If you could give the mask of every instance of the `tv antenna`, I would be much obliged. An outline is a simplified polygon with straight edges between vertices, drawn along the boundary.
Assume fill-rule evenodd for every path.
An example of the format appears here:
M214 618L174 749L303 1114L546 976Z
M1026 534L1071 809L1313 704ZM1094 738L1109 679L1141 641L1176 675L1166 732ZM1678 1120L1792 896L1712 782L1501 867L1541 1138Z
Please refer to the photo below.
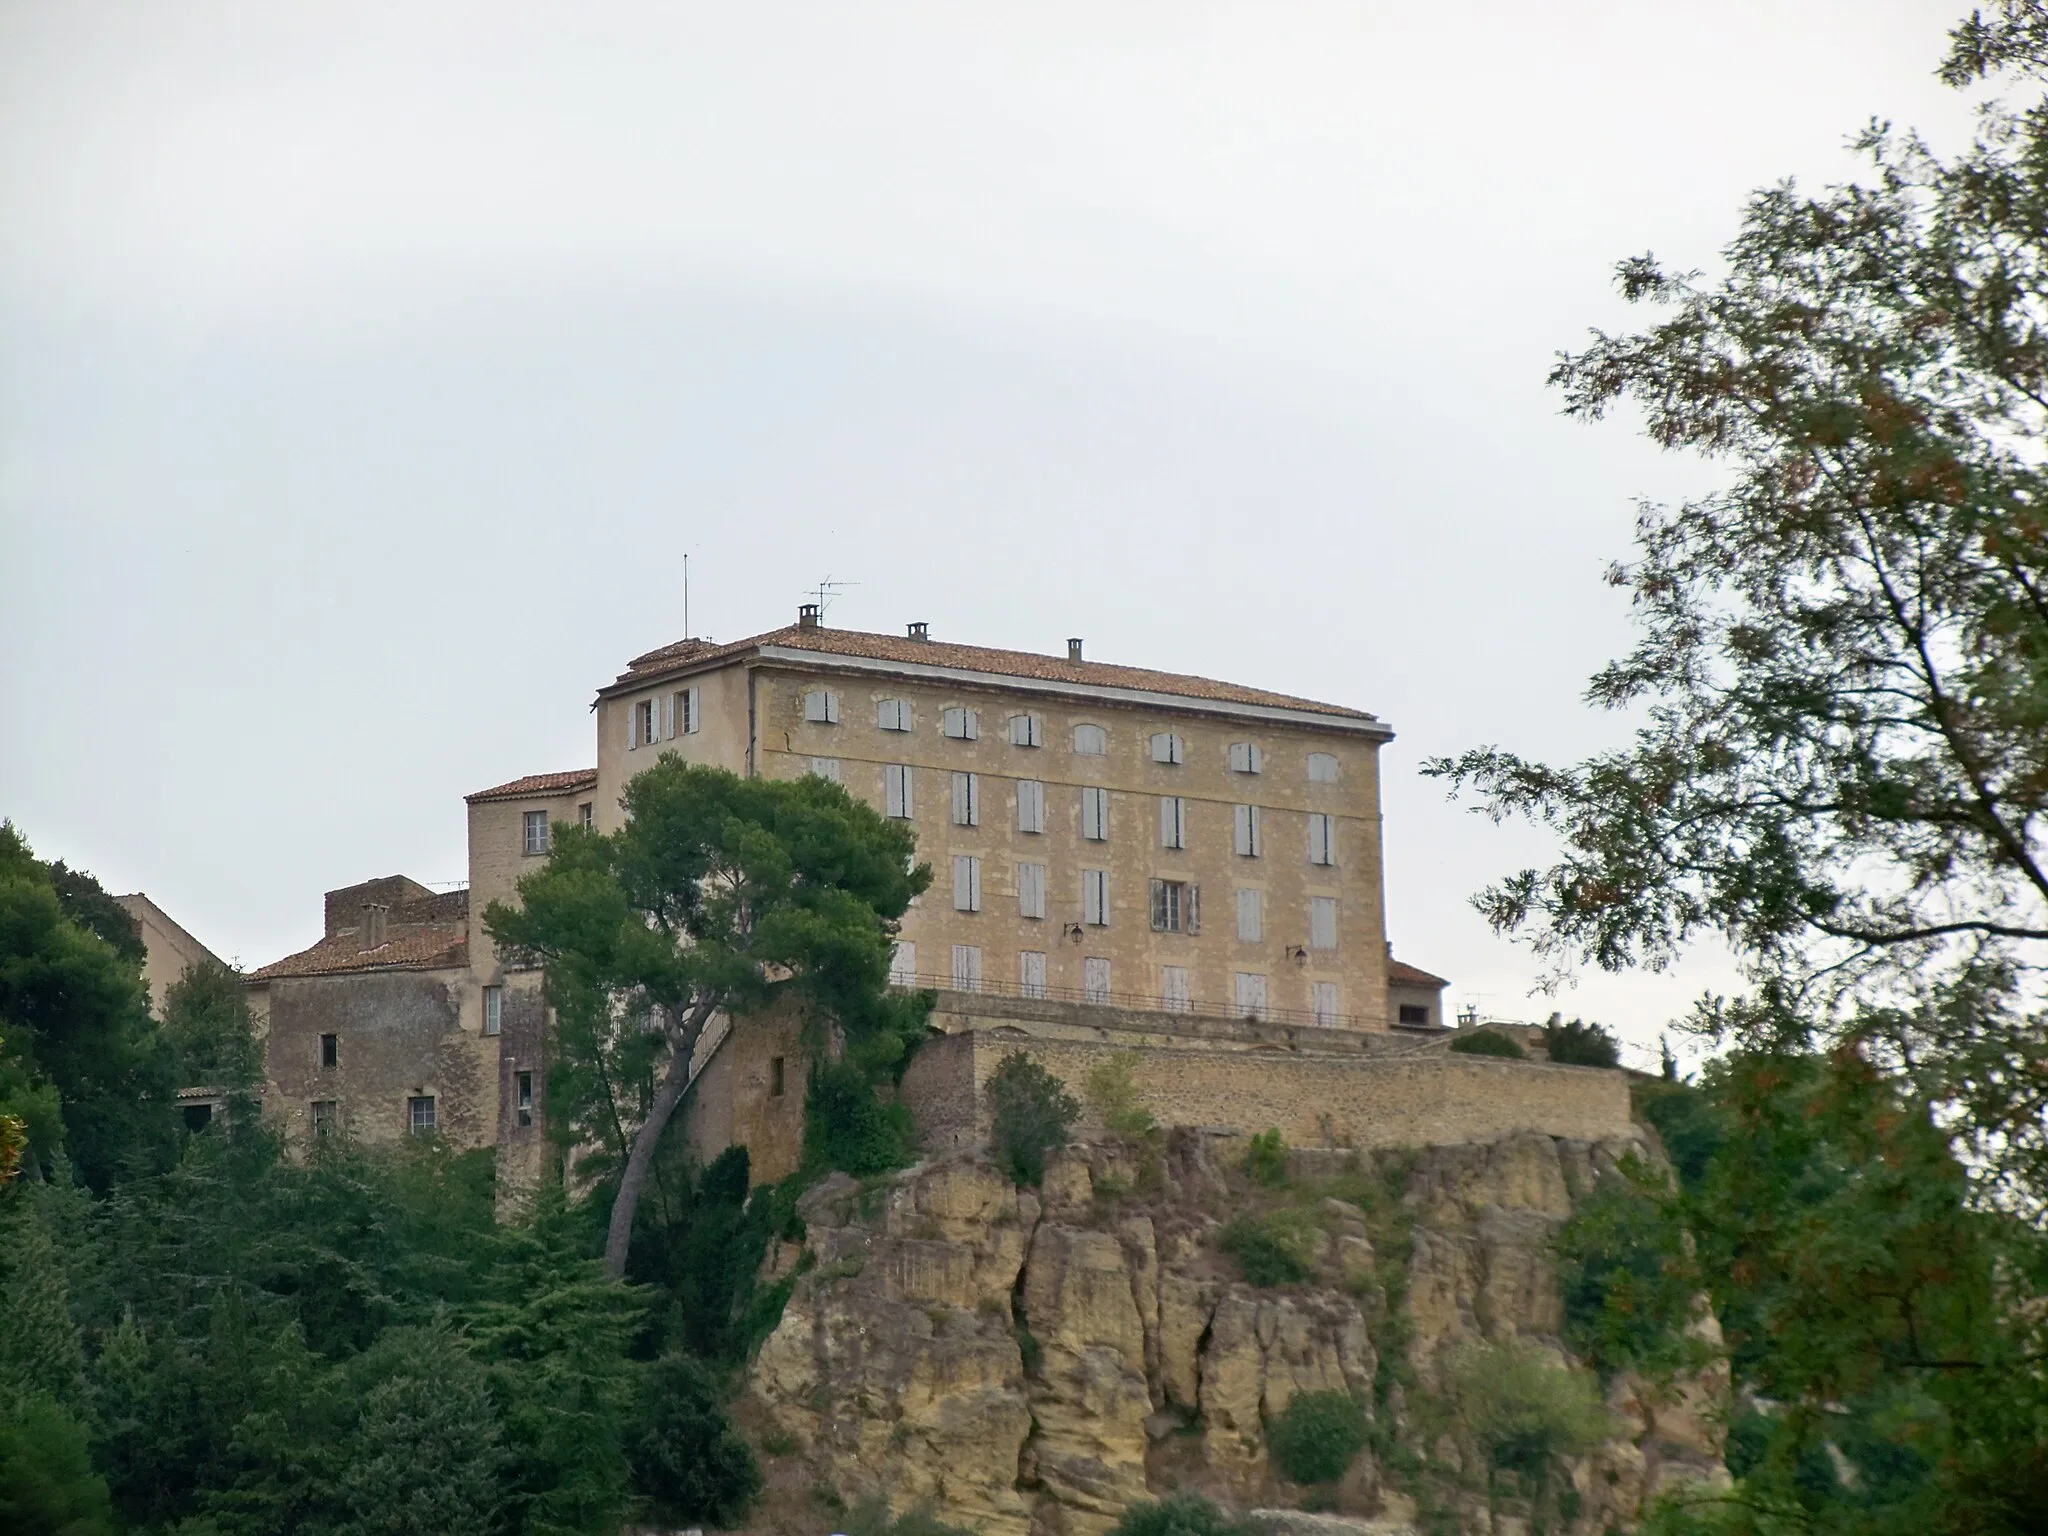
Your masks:
M816 588L806 595L815 597L821 624L832 600L845 589L860 584L856 581L836 579L828 575L819 582Z

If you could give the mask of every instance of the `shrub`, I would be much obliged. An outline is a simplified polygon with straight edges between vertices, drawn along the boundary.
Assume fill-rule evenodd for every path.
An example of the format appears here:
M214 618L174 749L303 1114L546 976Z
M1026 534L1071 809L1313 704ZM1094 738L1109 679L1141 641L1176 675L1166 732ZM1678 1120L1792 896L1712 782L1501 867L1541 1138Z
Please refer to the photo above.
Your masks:
M1142 1141L1155 1135L1159 1129L1156 1119L1146 1107L1135 1084L1133 1070L1138 1058L1134 1051L1118 1051L1091 1071L1084 1087L1084 1096L1111 1134L1129 1141Z
M725 1529L737 1525L762 1485L761 1473L750 1448L738 1434L725 1412L717 1379L702 1363L684 1354L671 1354L656 1362L649 1370L641 1411L642 1428L632 1442L629 1454L635 1491L649 1500L658 1518L671 1523L706 1522Z
M901 1167L912 1161L912 1127L907 1109L899 1103L884 1104L878 1097L867 1073L854 1063L845 1061L814 1066L806 1095L804 1136L806 1168L814 1173L837 1169L859 1178Z
M1278 1128L1269 1128L1252 1136L1247 1149L1245 1167L1248 1174L1257 1183L1272 1187L1284 1186L1288 1179L1287 1147Z
M1061 1081L1020 1051L1005 1057L990 1077L985 1088L992 1108L992 1147L998 1164L1016 1184L1042 1184L1047 1153L1066 1144L1070 1129L1080 1115L1080 1107Z
M1274 1286L1307 1282L1313 1277L1312 1258L1316 1232L1276 1214L1263 1217L1244 1217L1232 1223L1223 1233L1221 1247L1236 1258L1246 1281L1257 1286Z
M1512 1059L1525 1059L1526 1054L1516 1042L1495 1030L1481 1029L1471 1033L1459 1035L1451 1041L1449 1049L1454 1052Z
M1369 1426L1364 1407L1348 1392L1332 1390L1296 1394L1266 1429L1267 1444L1277 1467L1288 1480L1301 1484L1328 1483L1342 1477L1368 1441Z
M886 1497L879 1494L867 1494L857 1500L844 1522L845 1536L973 1536L966 1529L943 1522L934 1515L928 1505L919 1504L892 1518Z
M1588 1024L1576 1019L1566 1022L1554 1014L1544 1031L1544 1043L1549 1060L1555 1063L1607 1068L1619 1067L1620 1062L1618 1044L1613 1035L1598 1023Z
M1520 1339L1462 1349L1452 1362L1448 1387L1463 1420L1485 1447L1495 1467L1542 1477L1557 1459L1588 1452L1612 1431L1613 1425L1600 1403L1595 1385L1589 1375L1567 1369L1539 1345Z
M1177 1492L1160 1501L1137 1501L1127 1506L1109 1536L1256 1536L1256 1527L1229 1514L1201 1495L1190 1492Z

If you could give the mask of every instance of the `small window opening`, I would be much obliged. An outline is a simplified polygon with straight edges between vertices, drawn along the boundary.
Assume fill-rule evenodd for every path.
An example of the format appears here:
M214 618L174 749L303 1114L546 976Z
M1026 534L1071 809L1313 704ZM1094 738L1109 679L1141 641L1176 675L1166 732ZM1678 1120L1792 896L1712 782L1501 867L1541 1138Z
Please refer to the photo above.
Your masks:
M324 1068L333 1068L338 1066L338 1035L333 1033L324 1033L319 1036L320 1054L320 1065Z

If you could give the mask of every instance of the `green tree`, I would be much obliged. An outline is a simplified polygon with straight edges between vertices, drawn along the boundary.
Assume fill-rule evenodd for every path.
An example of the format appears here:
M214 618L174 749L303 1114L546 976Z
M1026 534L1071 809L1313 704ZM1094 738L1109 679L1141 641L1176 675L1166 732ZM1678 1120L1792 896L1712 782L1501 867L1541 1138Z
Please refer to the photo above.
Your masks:
M707 1522L725 1530L737 1526L763 1481L752 1451L725 1414L719 1381L702 1362L687 1355L672 1354L655 1363L646 1377L639 1427L629 1447L634 1487L649 1502L656 1517L671 1523Z
M1348 1391L1327 1390L1297 1393L1289 1399L1285 1408L1266 1426L1266 1437L1275 1463L1290 1481L1302 1484L1328 1483L1343 1476L1369 1439L1369 1422L1363 1405Z
M262 1056L239 975L228 966L204 960L191 966L167 988L162 1008L162 1031L177 1058L177 1073L181 1086L207 1086L246 1091L259 1083L262 1076Z
M405 1536L428 1531L454 1536L491 1536L502 1528L504 1455L500 1422L483 1369L446 1329L393 1330L350 1373L361 1383L360 1412L337 1478L337 1504L348 1513L336 1528L336 1536Z
M1552 1063L1612 1068L1620 1065L1619 1045L1614 1036L1598 1023L1589 1024L1577 1019L1566 1021L1554 1014L1544 1028L1544 1044L1547 1057Z
M562 1134L610 1149L618 1174L604 1261L614 1277L625 1273L635 1214L664 1132L690 1083L689 1062L706 1026L721 1012L737 1024L787 995L845 1033L865 1063L886 1064L921 1022L910 1002L886 992L892 934L909 901L930 883L929 867L914 864L914 836L825 779L754 780L668 758L632 780L623 798L628 819L616 833L559 827L546 865L519 882L520 907L492 903L484 920L498 943L546 964L549 996L558 1014L561 1069L550 1082Z
M148 1017L138 955L125 954L71 915L48 866L40 863L12 825L0 822L0 1054L0 1109L23 1119L30 1136L25 1166L48 1177L59 1149L50 1109L56 1107L63 1149L81 1176L95 1189L106 1189L123 1170L150 1170L167 1164L176 1146L172 1057ZM67 872L72 904L103 920L93 903L79 893L90 878ZM110 910L125 922L128 916L114 904Z
M1072 1127L1080 1116L1080 1106L1062 1082L1020 1050L1001 1060L983 1088L991 1108L991 1144L997 1163L1014 1182L1036 1186L1043 1182L1047 1154L1065 1145Z

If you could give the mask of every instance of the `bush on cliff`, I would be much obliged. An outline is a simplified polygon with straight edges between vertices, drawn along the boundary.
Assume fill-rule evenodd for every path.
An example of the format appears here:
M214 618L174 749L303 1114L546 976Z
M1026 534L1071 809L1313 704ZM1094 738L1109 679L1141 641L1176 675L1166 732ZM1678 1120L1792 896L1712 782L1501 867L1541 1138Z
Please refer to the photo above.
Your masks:
M1139 1501L1128 1505L1109 1536L1256 1536L1257 1527L1228 1513L1207 1498L1192 1492L1177 1492L1160 1501Z
M1047 1153L1064 1145L1081 1109L1062 1081L1019 1050L1002 1060L984 1088L992 1110L992 1150L999 1167L1016 1183L1036 1186L1043 1181Z
M1329 1483L1343 1476L1368 1441L1369 1425L1363 1405L1348 1392L1332 1390L1296 1394L1266 1428L1267 1443L1275 1465L1289 1481L1299 1484Z
M1246 1281L1258 1287L1305 1283L1313 1278L1313 1251L1321 1235L1312 1220L1296 1212L1275 1212L1260 1216L1241 1217L1226 1228L1221 1240L1222 1248L1236 1258Z
M1519 1060L1525 1059L1526 1053L1515 1041L1494 1030L1481 1029L1471 1033L1459 1035L1450 1042L1449 1049L1453 1052Z

